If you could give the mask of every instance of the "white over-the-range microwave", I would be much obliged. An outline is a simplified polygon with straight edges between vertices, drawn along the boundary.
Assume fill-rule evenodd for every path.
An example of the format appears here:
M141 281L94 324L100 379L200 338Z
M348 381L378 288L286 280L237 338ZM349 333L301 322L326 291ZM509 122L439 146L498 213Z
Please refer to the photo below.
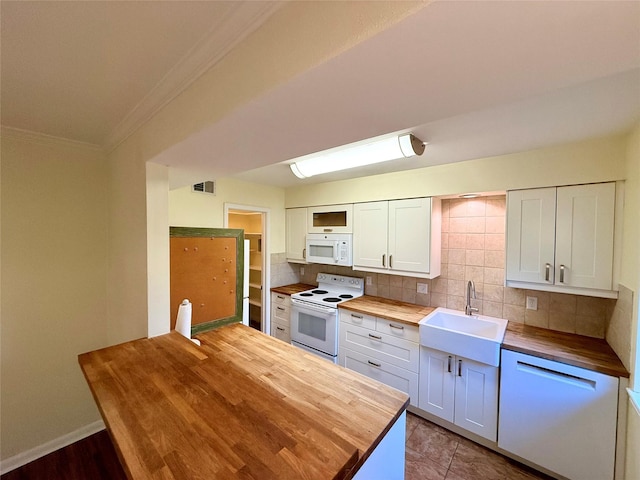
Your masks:
M352 234L307 234L306 239L306 260L311 263L345 266L352 266Z

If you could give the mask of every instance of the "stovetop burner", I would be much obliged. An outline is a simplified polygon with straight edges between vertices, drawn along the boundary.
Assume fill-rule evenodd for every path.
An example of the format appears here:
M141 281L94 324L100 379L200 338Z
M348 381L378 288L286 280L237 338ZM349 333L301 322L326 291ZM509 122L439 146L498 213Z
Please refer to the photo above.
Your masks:
M362 296L364 292L364 279L357 277L352 277L323 273L318 273L316 280L318 282L317 286L309 290L291 295L292 301L304 302L305 305L315 304L319 306L335 308L342 302Z

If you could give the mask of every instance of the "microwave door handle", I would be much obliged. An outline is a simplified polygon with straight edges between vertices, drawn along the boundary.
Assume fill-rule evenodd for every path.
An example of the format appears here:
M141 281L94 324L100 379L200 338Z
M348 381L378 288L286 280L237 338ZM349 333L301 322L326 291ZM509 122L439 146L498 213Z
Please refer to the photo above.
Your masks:
M335 241L334 244L334 261L337 262L338 262L340 258L339 253L340 247L340 243L339 241Z

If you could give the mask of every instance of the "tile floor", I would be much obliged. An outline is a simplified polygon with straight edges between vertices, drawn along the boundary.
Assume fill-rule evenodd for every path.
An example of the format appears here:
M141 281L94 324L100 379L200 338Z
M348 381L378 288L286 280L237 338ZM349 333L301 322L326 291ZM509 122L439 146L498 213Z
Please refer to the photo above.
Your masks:
M528 480L543 479L547 480L552 478L494 452L408 412L407 413L406 457L405 470L405 480Z

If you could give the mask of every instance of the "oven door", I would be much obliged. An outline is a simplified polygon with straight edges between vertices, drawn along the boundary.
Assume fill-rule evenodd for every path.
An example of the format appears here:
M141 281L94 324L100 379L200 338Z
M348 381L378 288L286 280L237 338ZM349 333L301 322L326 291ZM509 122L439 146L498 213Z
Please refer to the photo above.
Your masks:
M307 346L333 357L337 356L338 344L338 309L336 308L312 304L292 298L291 303L291 341L299 344Z

